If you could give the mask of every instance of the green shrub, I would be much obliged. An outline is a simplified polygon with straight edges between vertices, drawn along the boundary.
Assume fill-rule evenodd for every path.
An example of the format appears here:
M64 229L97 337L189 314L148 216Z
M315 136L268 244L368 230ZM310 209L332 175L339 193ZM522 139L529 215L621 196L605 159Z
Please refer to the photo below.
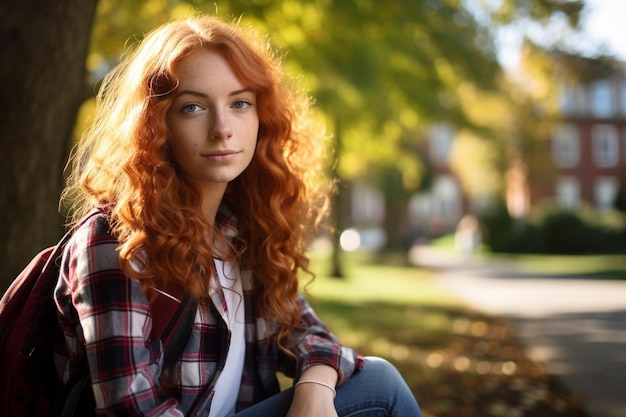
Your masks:
M507 212L506 207L502 204L481 216L480 220L484 231L484 240L492 252L521 253L540 253L563 254L596 253L615 253L624 252L626 248L626 219L624 213L615 211L601 214L587 207L582 208L575 212L564 208L552 202L545 202L534 207L527 219L523 220L512 219Z
M483 234L483 240L492 252L521 253L532 253L539 252L538 241L538 234L533 226L521 221L511 218L505 205L499 204L483 214L479 217Z

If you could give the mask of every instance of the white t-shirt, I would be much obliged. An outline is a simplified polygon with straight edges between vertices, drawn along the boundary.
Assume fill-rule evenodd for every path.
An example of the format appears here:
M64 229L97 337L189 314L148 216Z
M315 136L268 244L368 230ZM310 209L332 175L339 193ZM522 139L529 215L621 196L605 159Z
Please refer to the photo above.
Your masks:
M238 269L230 262L225 262L215 259L215 265L226 302L227 314L222 316L231 333L231 341L227 355L225 366L216 383L214 397L212 401L209 417L227 417L234 414L242 377L245 354L245 318L243 293L241 281Z

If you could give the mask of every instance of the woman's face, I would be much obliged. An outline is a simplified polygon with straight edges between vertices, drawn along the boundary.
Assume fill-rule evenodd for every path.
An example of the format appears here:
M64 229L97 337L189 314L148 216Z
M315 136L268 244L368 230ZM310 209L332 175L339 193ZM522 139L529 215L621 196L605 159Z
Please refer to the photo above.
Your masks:
M174 161L190 179L198 184L206 191L223 193L228 183L241 174L250 164L255 151L259 126L255 93L235 76L228 62L217 52L207 49L199 49L181 60L176 69L180 83L173 94L173 102L167 113L167 124L171 140Z

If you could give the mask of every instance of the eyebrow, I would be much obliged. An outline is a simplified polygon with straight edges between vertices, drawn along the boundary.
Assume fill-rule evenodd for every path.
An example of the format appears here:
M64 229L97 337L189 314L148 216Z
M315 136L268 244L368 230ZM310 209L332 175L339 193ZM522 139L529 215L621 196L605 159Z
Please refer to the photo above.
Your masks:
M175 94L175 98L183 95L192 95L205 98L207 97L207 94L198 91L192 90L183 90ZM254 92L253 88L248 87L230 92L228 95L230 97L249 92Z

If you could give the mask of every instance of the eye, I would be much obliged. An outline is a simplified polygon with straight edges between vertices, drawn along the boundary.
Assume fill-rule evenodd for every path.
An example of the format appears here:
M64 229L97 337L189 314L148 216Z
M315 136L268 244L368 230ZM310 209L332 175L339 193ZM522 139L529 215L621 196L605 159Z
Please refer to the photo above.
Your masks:
M193 113L198 111L202 109L201 108L198 104L187 104L183 106L182 111L186 113Z
M232 107L236 109L242 110L251 106L252 106L252 103L250 101L244 100L237 100L237 101L233 103Z

